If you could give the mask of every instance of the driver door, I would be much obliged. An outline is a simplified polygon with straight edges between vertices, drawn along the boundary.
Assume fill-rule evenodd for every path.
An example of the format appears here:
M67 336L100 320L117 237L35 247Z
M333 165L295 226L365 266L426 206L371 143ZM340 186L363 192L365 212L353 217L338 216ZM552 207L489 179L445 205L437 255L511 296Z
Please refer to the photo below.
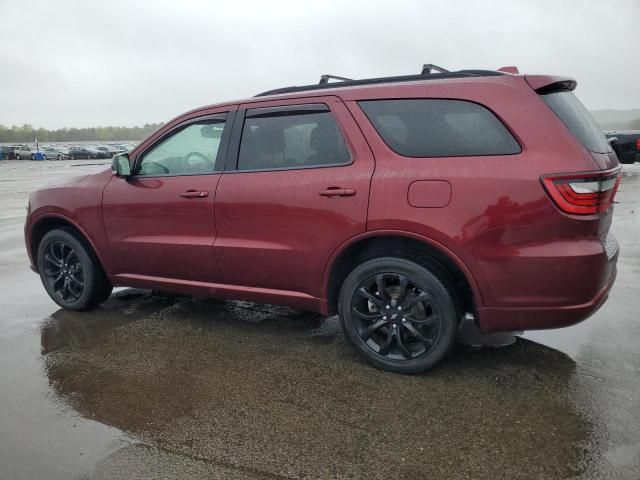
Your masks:
M205 282L214 282L218 276L212 246L216 236L214 209L215 192L223 165L232 115L219 113L179 123L132 158L133 176L125 179L114 176L108 183L103 194L103 220L115 266L113 274L126 278L168 281L182 280Z

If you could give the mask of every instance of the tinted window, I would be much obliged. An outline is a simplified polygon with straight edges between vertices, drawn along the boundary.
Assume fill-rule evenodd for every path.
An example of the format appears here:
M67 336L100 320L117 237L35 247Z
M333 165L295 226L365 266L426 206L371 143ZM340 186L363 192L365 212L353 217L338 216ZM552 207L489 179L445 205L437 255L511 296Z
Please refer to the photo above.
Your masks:
M380 100L359 102L360 106L388 146L401 155L412 157L434 157L513 154L521 152L519 144L495 115L483 106L466 101L439 99L404 99L402 100Z
M583 105L571 91L557 91L541 95L541 97L586 149L599 153L606 153L610 150L609 145L604 134L591 115Z
M299 168L328 165L345 164L351 160L343 138L332 114L328 112L305 113L302 110L298 112L290 111L277 113L273 115L249 117L245 119L238 160L238 170L255 170L289 168ZM259 112L258 108L252 112Z
M204 174L213 172L223 130L225 124L224 120L209 120L191 124L171 135L146 153L142 159L138 172L139 175L177 175Z

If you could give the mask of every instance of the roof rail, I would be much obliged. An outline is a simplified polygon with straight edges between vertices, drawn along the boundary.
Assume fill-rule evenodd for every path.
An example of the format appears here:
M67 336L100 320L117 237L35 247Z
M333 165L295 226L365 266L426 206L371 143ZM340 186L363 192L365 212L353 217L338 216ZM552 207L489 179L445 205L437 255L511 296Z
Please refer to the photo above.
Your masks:
M434 70L440 73L450 73L450 71L442 68L438 66L431 64L424 64L421 72L423 75L427 74L431 74L433 70Z
M327 84L331 79L343 81L352 81L353 79L348 78L344 77L327 74L323 75L322 75L318 84L321 85Z
M256 97L325 89L332 88L356 86L381 84L386 83L409 82L413 81L443 79L472 77L493 76L500 76L506 73L490 70L462 70L451 72L437 66L430 64L425 64L420 74L351 80L347 78L330 75L322 75L318 84L310 85L284 87L263 92L256 95ZM342 80L338 83L329 83L330 79Z

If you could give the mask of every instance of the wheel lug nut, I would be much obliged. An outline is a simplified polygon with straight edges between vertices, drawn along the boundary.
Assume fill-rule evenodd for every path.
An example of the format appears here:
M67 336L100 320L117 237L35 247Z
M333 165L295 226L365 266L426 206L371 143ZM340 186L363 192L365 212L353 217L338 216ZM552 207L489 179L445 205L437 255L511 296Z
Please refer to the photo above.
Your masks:
M387 304L386 309L390 309L390 305L388 305Z
M383 316L382 319L382 320L386 321L387 320L387 316Z
M392 323L392 327L395 328L398 326L394 323L393 325Z
M399 306L397 307L398 311L401 311L403 309L401 308L403 307Z
M406 323L407 319L406 321L406 318L402 318L402 322L405 323Z

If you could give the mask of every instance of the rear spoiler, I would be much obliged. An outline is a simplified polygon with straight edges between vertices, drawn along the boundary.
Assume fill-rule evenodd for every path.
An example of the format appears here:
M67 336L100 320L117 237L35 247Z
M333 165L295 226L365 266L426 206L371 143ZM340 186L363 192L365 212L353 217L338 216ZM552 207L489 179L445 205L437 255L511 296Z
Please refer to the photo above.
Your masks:
M543 75L525 75L524 77L527 82L536 92L541 94L559 90L566 90L573 91L577 85L577 81L570 77L553 76Z

